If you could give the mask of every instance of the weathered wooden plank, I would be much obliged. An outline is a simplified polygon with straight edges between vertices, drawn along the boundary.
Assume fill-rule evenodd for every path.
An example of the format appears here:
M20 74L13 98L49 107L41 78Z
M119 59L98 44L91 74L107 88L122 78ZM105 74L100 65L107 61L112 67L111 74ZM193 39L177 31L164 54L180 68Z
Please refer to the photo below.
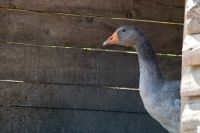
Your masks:
M80 50L74 49L69 49L51 48L31 46L17 45L6 45L1 44L0 47L0 52L2 60L0 60L1 68L0 74L2 79L22 80L27 81L47 83L75 84L88 85L113 86L127 86L138 87L138 76L139 74L137 61L137 57L130 54L101 52ZM137 64L134 66L134 62ZM123 65L128 64L130 65Z
M43 133L100 133L104 132L109 133L147 133L151 132L158 133L162 132L163 133L167 133L167 131L157 122L151 118L148 114L122 113L111 112L91 111L76 110L56 109L34 108L7 107L0 107L0 119L1 119L0 123L1 133L16 132L24 133L27 132L38 133L36 132Z
M187 67L184 72L182 78L181 89L182 87L181 92L181 96L184 97L191 97L200 96L200 79L199 75L200 71L200 67L198 66L195 66L191 67Z
M192 48L191 48L190 52L185 53L183 56L183 60L187 66L200 66L200 60L199 62L200 52L200 48L194 48L196 47Z
M52 48L48 47L34 46L19 45L1 44L0 47L0 79L11 80L19 80L35 82L50 83L70 84L87 85L110 86L118 86L127 87L138 88L139 73L139 69L137 55L133 54L112 52L92 51L77 49ZM165 76L169 79L180 79L181 63L181 58L179 57L158 56L158 60L161 70Z
M97 18L79 17L62 15L45 13L30 12L0 9L0 41L7 41L29 43L34 44L45 45L66 46L79 47L83 47L102 48L102 44L119 26L126 25L133 25L137 27L144 32L147 37L148 37L154 48L155 52L160 53L168 53L181 54L182 45L182 41L183 25L173 25L153 23L144 22L140 22L120 20L116 20ZM123 50L132 50L127 48L118 47L118 49ZM117 48L112 46L111 49Z
M163 21L172 22L176 22L183 23L184 9L184 1L182 0L164 0L166 1L156 0L151 1L149 0L128 0L124 1L120 0L108 0L110 1L104 0L99 1L89 0L80 1L74 0L53 0L49 1L39 0L34 0L30 1L24 0L15 0L9 1L5 0L1 0L0 5L2 7L17 8L29 10L43 11L52 12L58 12L65 13L78 14L87 15L100 16L109 17L132 18L137 19L152 20Z
M92 86L65 85L40 84L28 83L20 83L4 82L0 82L0 105L9 106L18 106L41 107L51 108L72 109L78 109L102 111L128 112L147 113L143 106L138 90L111 88Z
M182 51L183 52L183 56L182 60L183 60L185 66L199 66L200 64L199 58L200 56L200 47L199 49L200 41L200 34L197 34L193 35L189 35L185 36L184 43Z

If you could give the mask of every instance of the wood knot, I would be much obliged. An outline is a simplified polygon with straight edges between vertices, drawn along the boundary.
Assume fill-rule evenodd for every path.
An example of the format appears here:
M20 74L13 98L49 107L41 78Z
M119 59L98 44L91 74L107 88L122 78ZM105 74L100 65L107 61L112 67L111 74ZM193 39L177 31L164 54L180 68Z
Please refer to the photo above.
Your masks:
M89 23L93 23L94 19L93 17L86 17L85 20Z
M42 36L45 37L50 37L51 34L50 29L45 29L44 31L43 29Z
M126 16L126 18L132 18L132 13L127 13Z

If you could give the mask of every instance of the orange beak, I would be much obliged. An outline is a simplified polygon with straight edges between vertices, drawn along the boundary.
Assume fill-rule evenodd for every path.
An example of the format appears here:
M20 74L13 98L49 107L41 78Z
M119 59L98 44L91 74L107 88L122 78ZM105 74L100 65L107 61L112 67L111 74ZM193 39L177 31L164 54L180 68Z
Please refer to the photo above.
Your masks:
M115 44L119 44L118 34L115 32L114 31L113 35L108 38L103 44L103 46L105 46Z

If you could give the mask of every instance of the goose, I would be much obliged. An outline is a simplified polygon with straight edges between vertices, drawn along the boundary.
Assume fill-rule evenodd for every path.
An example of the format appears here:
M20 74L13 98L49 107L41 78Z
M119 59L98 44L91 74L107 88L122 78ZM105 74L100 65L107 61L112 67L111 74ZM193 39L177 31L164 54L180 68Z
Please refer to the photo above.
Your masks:
M157 62L156 55L149 41L145 35L139 30L135 27L126 25L120 27L114 32L112 36L107 39L103 44L103 46L112 45L122 45L122 46L135 48L138 54L138 58L140 70L139 86L139 90L141 98L145 108L150 115L156 120L166 129L171 133L179 133L180 111L181 104L180 97L180 80L168 80L164 78L158 66Z

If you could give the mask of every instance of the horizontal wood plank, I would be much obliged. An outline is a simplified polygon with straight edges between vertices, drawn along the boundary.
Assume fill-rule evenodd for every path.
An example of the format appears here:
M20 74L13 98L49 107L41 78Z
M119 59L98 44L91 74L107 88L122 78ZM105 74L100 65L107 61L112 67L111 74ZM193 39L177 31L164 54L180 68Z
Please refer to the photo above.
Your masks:
M200 96L200 79L199 75L200 71L200 67L198 66L194 66L192 67L188 67L186 68L184 73L183 73L181 85L181 96L184 97L189 97Z
M182 0L167 0L163 1L159 0L128 0L124 1L120 0L108 0L110 1L104 0L99 1L89 0L80 1L70 0L53 0L49 1L39 0L34 0L30 1L24 0L15 0L9 1L5 0L1 0L0 5L0 7L18 8L22 9L39 11L56 12L66 13L77 14L85 15L102 16L107 17L130 18L137 19L152 20L183 23L184 13L184 1Z
M189 49L187 53L183 54L183 60L185 65L190 66L200 66L200 59L199 61L200 55L200 48L194 48L196 47L192 48L192 46L190 50Z
M185 66L199 66L200 64L199 58L200 56L200 46L199 48L200 44L200 34L197 34L193 35L189 35L185 36L183 46L182 53L183 57L182 59Z
M139 73L138 58L136 54L121 53L113 52L91 51L79 49L52 48L48 47L34 46L2 44L0 46L0 79L9 80L19 80L31 82L51 83L68 84L88 85L107 86L120 86L125 87L138 88L139 78ZM158 58L159 65L164 76L169 79L180 79L181 63L181 57L157 56Z
M1 105L0 110L0 119L1 119L0 123L1 133L16 132L20 132L24 133L27 132L38 133L36 132L43 133L100 133L104 132L109 133L131 133L135 132L138 133L140 132L145 133L149 133L149 131L156 133L167 133L167 131L157 122L151 118L148 114L122 113L111 112L89 111L76 110L56 109L34 108L7 107L2 107Z
M152 23L144 22L140 22L120 20L115 20L99 18L85 17L80 17L70 16L55 14L43 13L12 10L0 9L0 41L29 43L33 44L44 45L63 46L80 47L103 48L102 44L119 26L126 25L132 25L143 31L150 41L156 53L166 53L181 54L182 44L183 25L175 25ZM113 47L107 47L105 48L124 50L132 50L132 49L121 47L111 46Z
M92 86L65 85L40 84L28 83L20 83L4 82L0 82L0 105L9 106L26 106L31 107L54 108L66 109L89 110L103 111L122 112L130 112L143 113L147 113L143 106L143 104L139 94L138 90L111 88Z

